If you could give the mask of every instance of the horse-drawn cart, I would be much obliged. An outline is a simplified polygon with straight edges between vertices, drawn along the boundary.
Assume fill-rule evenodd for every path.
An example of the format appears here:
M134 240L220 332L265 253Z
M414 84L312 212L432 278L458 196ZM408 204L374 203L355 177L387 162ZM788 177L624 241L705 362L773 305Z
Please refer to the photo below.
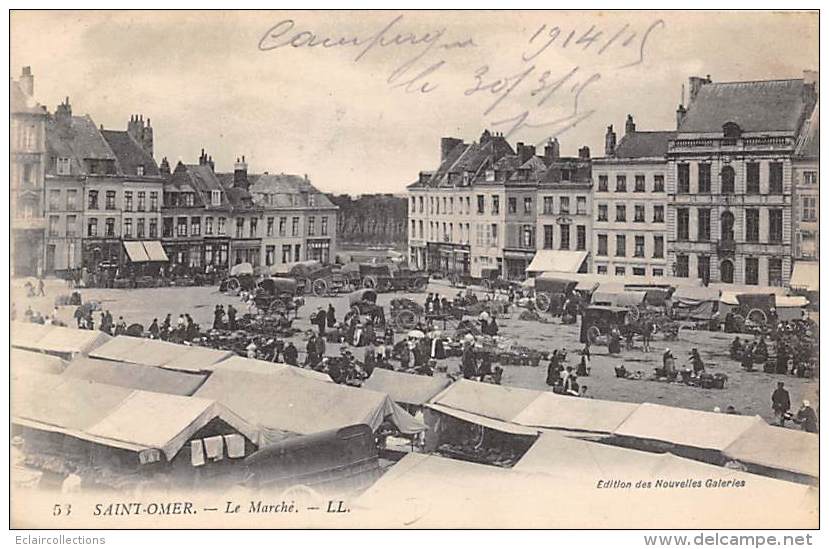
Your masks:
M254 296L254 303L259 310L266 314L284 314L286 317L291 311L296 316L300 307L304 304L304 299L298 295L298 285L296 280L287 278L264 278L257 286Z

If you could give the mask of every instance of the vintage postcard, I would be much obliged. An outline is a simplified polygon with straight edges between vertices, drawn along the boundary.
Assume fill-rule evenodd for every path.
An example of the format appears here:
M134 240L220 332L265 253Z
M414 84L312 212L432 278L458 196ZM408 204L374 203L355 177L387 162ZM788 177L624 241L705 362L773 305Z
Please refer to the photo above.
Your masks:
M11 527L17 529L298 529L302 528L811 529L819 527L819 35L817 11L10 11Z

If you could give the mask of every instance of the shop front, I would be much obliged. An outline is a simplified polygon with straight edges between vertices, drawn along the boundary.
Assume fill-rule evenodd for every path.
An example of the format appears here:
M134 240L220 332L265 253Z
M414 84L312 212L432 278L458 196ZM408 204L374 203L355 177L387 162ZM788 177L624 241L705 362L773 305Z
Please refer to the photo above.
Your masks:
M426 251L428 270L431 272L439 272L447 275L451 273L464 275L468 275L470 271L470 250L468 245L445 243L427 243Z
M306 247L307 260L312 260L321 262L322 264L326 264L330 263L331 257L331 246L330 239L308 239Z
M504 250L504 259L505 275L508 280L521 281L526 279L527 275L527 268L535 255L535 251Z
M231 243L231 250L232 264L237 265L243 263L249 263L255 268L261 265L261 250L262 246L261 239L234 239Z
M87 239L82 242L82 264L88 274L92 277L91 284L98 287L112 287L114 280L122 276L123 268L126 261L126 257L121 239L111 238L109 239Z

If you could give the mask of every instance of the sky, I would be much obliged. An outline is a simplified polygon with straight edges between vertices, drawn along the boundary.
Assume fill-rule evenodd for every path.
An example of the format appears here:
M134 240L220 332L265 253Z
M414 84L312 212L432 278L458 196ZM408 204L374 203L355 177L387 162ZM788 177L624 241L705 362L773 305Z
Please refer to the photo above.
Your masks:
M542 144L551 137L558 138L563 155L575 155L581 146L589 146L594 157L602 154L606 127L612 123L621 138L627 113L633 115L639 130L674 130L676 112L689 76L709 76L718 82L802 77L803 69L818 69L818 15L809 13L703 12L409 12L403 11L337 12L90 12L15 11L11 17L11 77L18 78L22 66L30 65L35 76L35 98L52 111L68 95L75 115L87 114L108 129L125 129L131 114L141 114L153 122L156 158L195 164L202 148L214 158L217 171L232 171L235 158L245 155L251 172L307 174L320 190L339 193L401 192L423 172L439 165L440 137L451 136L474 142L485 128L505 134L511 143Z

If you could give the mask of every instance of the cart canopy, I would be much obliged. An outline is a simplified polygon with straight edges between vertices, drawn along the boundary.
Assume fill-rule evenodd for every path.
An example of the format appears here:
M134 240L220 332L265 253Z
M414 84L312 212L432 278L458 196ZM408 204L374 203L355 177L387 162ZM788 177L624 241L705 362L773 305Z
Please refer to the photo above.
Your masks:
M350 293L348 296L349 305L353 305L357 304L361 302L365 302L376 303L377 299L377 292L372 289L361 289Z
M230 276L253 275L254 273L253 266L249 263L241 263L233 266L230 270Z

